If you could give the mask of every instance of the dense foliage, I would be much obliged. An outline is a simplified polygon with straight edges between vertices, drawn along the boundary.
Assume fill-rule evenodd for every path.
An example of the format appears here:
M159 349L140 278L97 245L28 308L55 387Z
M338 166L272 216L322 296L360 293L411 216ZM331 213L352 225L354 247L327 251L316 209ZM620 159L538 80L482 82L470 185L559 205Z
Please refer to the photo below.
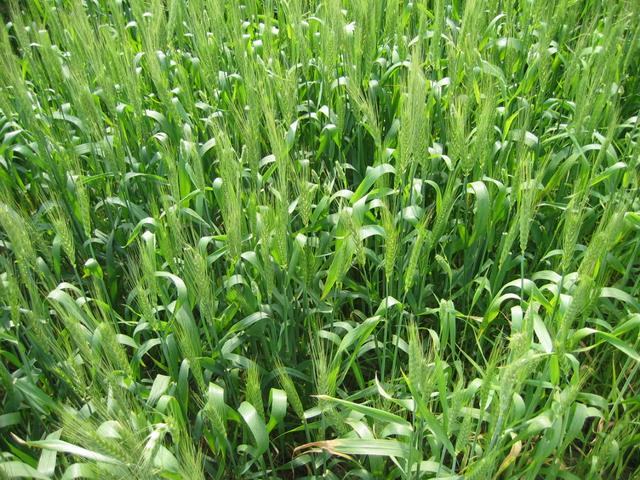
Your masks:
M636 0L413 0L245 0L35 0L11 4L0 32L0 455L0 476L38 478L201 478L528 479L636 478L640 473L640 126L640 3Z

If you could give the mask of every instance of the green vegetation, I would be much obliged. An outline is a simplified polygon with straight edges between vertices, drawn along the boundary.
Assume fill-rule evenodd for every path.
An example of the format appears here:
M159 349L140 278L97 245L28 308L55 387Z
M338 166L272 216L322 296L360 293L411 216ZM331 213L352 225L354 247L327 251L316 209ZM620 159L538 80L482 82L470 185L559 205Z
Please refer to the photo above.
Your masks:
M413 0L245 0L36 0L11 2L0 39L0 478L193 479L271 478L448 479L622 479L640 476L640 3L636 0Z

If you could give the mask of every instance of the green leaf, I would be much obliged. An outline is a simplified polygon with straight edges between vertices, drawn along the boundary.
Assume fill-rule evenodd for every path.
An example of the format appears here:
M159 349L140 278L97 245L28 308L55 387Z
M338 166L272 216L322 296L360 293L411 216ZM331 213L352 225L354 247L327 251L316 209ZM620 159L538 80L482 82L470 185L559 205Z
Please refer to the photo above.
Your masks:
M332 454L336 454L342 456L358 455L369 456L381 456L388 457L409 458L411 450L409 444L395 440L384 439L338 438L340 439L329 440L309 443L296 448L296 452L312 448L320 448Z
M38 464L38 471L45 475L50 477L54 475L56 464L56 456L57 452L53 450L44 449L40 457ZM46 440L59 440L62 431L61 429L49 434L46 438Z
M355 249L354 241L349 237L343 241L338 243L336 249L333 259L328 271L327 276L322 292L321 299L325 299L335 284L342 279L342 277L351 265Z
M604 332L597 332L597 336L603 338L607 342L622 352L630 358L636 362L640 362L640 354L635 350L630 345L611 334Z
M392 165L384 163L386 164L381 164L375 167L367 167L365 177L356 190L350 200L353 205L356 202L366 194L380 177L387 174L395 174L395 169Z
M90 464L75 463L69 466L66 470L64 474L61 478L61 480L73 480L77 478L99 478L95 470L96 470L94 466Z
M188 305L188 297L187 288L183 280L178 276L168 272L162 271L158 271L154 273L156 277L166 278L170 279L175 286L177 291L179 301L179 305Z
M287 408L287 395L285 391L280 389L272 388L270 391L269 397L271 408L269 421L267 427L267 431L270 432L278 425L282 423L285 417Z
M112 457L74 445L70 443L60 440L42 440L40 441L29 441L23 442L28 446L34 448L40 448L73 455L85 458L99 462L118 465L123 463Z
M49 480L51 477L42 473L25 463L17 461L6 462L0 463L0 472L8 478L28 478Z
M316 398L343 406L353 411L361 413L373 419L384 422L394 423L413 430L410 423L401 417L387 411L348 401L335 398L325 395L317 395Z
M489 222L491 206L490 195L485 183L482 181L477 181L470 183L467 187L467 192L475 195L476 199L475 214L473 237L472 242L475 242L479 238L486 238L486 233L489 228Z
M20 424L22 418L20 412L13 412L0 415L0 429L9 427L15 425Z
M259 457L267 451L269 442L267 428L257 411L250 403L243 401L238 410L238 412L246 424L254 438L256 446L252 453L254 457Z
M171 380L169 376L158 374L154 380L149 396L147 400L147 405L154 406L157 402L160 397L165 393L169 386Z
M355 328L347 332L342 339L335 355L336 357L354 344L361 345L364 341L371 333L382 319L383 318L377 315L367 319Z

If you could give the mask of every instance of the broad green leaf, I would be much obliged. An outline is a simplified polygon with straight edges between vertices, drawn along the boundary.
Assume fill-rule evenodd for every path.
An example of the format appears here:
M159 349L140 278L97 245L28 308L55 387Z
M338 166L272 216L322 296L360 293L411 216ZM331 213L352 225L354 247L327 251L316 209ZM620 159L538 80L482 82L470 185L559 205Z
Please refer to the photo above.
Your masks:
M385 163L386 164L381 164L375 167L368 167L364 178L356 190L351 198L352 205L366 194L380 177L386 174L395 174L395 170L393 166Z
M384 422L395 423L410 428L410 423L401 417L389 412L364 405L323 395L318 395L317 398L343 406L353 411L361 413L373 419Z
M69 454L85 458L99 462L111 464L122 464L119 460L107 455L80 447L61 440L42 440L40 441L29 441L25 442L26 445L33 448L38 448L50 450L57 452Z
M38 464L38 471L45 475L50 477L54 474L56 466L56 456L57 452L53 450L44 449L40 457ZM46 437L46 440L58 440L63 430L58 430L53 432Z
M25 463L18 461L9 461L0 463L0 472L8 478L22 478L43 479L47 480L51 477L44 474Z
M359 455L368 456L380 456L389 457L408 458L411 451L409 444L395 440L385 439L381 439L339 438L340 439L329 440L309 443L296 448L296 452L312 448L320 448L332 454L343 456Z
M249 429L255 441L255 449L253 453L256 458L267 452L269 441L267 429L262 419L254 407L249 403L245 401L240 406L238 409L238 413L239 413Z

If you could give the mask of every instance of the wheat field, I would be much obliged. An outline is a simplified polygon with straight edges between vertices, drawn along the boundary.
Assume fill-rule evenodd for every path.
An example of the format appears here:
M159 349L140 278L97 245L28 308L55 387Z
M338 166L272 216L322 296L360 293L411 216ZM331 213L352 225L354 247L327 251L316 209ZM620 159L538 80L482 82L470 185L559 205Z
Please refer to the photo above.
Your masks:
M71 479L638 479L640 472L640 4L637 0L148 0L9 0L0 7L0 277L0 478Z

